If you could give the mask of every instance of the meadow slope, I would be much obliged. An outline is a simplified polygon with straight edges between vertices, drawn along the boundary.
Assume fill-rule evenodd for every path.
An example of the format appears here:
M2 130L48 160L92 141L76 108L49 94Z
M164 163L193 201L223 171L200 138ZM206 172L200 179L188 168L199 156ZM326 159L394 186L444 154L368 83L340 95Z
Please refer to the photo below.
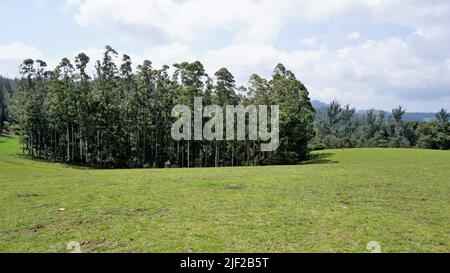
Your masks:
M366 246L369 241L379 241L383 252L450 252L450 151L378 149L329 150L321 152L321 158L304 165L294 166L194 169L92 170L30 160L20 154L20 147L15 137L2 137L0 141L0 252L67 252L66 246L69 241L79 241L83 252L367 252Z

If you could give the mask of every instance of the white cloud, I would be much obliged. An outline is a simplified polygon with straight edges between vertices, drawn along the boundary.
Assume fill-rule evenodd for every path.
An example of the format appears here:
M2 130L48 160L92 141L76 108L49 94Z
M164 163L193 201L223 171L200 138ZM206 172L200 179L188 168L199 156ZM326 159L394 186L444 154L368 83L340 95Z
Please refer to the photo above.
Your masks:
M443 100L448 99L450 86L450 58L434 61L418 56L409 42L398 38L390 38L382 40L357 42L338 49L334 49L323 46L310 49L286 50L281 50L268 43L235 43L221 49L209 50L203 53L193 54L189 46L176 42L160 46L149 47L139 52L124 52L131 56L135 67L146 59L152 60L154 68L159 68L165 64L171 65L178 62L200 60L204 65L210 75L222 67L227 67L235 76L238 84L246 85L251 73L257 73L269 79L276 64L281 62L295 73L299 79L310 89L312 98L328 101L337 99L344 103L350 103L360 108L375 108L389 109L399 104L403 105L408 109L416 111L426 111L435 110L439 107L445 107ZM12 59L16 56L15 64L7 75L16 75L17 70L21 57L29 57L40 58L42 54L37 49L31 48L19 43L15 47L13 43L7 46L0 44L0 60L5 58ZM81 51L91 57L91 65L89 70L93 73L94 62L102 58L104 49L98 48L89 48L72 53L72 57ZM4 68L4 62L0 61L0 69ZM115 61L120 64L120 56ZM6 47L10 53L5 52ZM2 69L0 74L5 74Z
M114 0L86 0L80 3L76 20L80 25L87 26L92 25L104 28L125 28L134 27L145 28L149 30L156 30L170 38L178 40L188 41L202 37L213 31L237 31L236 36L243 38L247 36L257 39L276 35L278 18L273 22L267 22L267 16L273 15L280 18L281 14L276 15L278 9L271 9L275 1L262 1L258 2L246 0L242 1L237 0L223 1L199 0L191 0L182 2L171 0L159 0L155 1L135 0L126 1Z
M82 1L80 0L66 0L65 5L64 7L67 8L75 7L81 5Z
M360 33L358 32L353 32L348 35L348 40L351 41L356 41L360 39Z
M79 7L76 17L77 23L83 26L93 26L116 29L143 28L149 30L158 31L169 38L181 41L189 41L207 38L213 33L222 32L232 32L235 40L241 42L266 42L273 41L279 33L290 21L317 22L350 11L356 7L365 7L364 2L356 0L343 0L339 1L331 0L314 1L310 0L257 0L187 0L183 1L169 0L157 0L153 1L139 0L130 0L126 1L116 0L66 0L73 6Z
M312 37L306 38L301 41L301 43L309 46L315 46L317 41L315 37L314 36Z
M450 42L450 2L446 0L434 0L425 4L420 0L321 0L182 0L66 0L66 7L75 9L75 20L81 26L112 30L122 42L128 45L135 41L147 41L134 44L130 54L136 66L145 59L152 60L154 67L179 62L201 60L211 75L221 67L227 67L236 77L239 84L245 84L253 72L269 77L275 65L280 62L295 72L299 78L310 88L312 97L326 101L336 98L363 108L375 107L388 109L394 105L403 104L409 109L418 110L442 104L450 95L450 53L447 46ZM18 60L30 57L41 58L42 54L37 49L18 43L0 45L0 74L17 74ZM86 53L94 60L101 58L104 49L89 48L90 44L86 44Z
M435 62L416 56L407 43L396 38L377 41L368 41L335 50L328 49L324 47L312 50L298 50L288 51L278 50L271 45L251 44L247 43L232 45L220 50L212 50L206 53L203 58L208 69L213 71L223 66L227 67L237 76L240 83L245 83L252 72L269 77L275 65L279 62L283 63L290 69L309 87L312 97L326 101L337 99L364 108L378 107L388 109L401 103L412 109L420 109L424 110L432 104L444 106L440 100L450 96L450 80L448 76L450 72L450 58Z
M348 23L353 25L388 24L417 30L431 40L442 42L450 42L450 2L443 0L435 0L425 4L420 0L320 0L230 0L226 1L218 0L126 0L66 0L67 5L76 7L76 21L83 26L93 26L114 30L122 36L134 36L139 39L149 35L163 37L162 44L170 43L175 41L183 43L200 42L209 42L221 39L225 36L234 42L241 43L245 42L274 43L282 32L294 25L301 26L305 25L312 26L327 23L332 27L340 23ZM358 32L354 32L347 38L353 41L358 39Z
M27 58L40 58L42 57L42 53L37 49L33 47L29 46L26 45L21 42L11 42L13 43L5 44L0 44L0 61L13 60L17 60L21 61Z
M395 1L387 0L324 0L320 1L312 0L230 0L226 1L218 0L156 0L152 1L144 0L66 0L69 5L78 7L76 21L81 25L87 26L91 25L106 28L136 27L156 30L173 39L185 41L201 38L218 31L226 32L231 30L239 42L264 42L273 41L284 27L288 27L291 22L301 22L311 24L332 20L338 18L342 21L347 21L358 24L371 22L388 23L432 31L436 26L443 22L449 22L450 2L443 0L438 0L425 4L419 0L399 0Z
M173 43L165 45L147 48L140 58L142 62L144 58L151 60L156 67L160 67L164 65L169 65L169 66L182 61L187 61L192 62L196 60L196 56L190 52L190 48L188 46L178 43Z
M21 42L13 42L8 44L0 44L0 75L13 77L17 76L20 64L26 59L29 58L37 59L42 58L42 53L37 49L33 47L26 45Z

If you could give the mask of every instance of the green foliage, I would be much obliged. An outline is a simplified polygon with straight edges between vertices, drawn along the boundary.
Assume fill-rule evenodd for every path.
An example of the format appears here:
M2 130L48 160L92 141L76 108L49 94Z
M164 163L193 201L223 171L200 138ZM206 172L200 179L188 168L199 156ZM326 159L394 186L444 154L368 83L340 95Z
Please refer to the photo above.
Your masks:
M10 123L14 121L14 117L11 114L11 105L14 98L15 97L14 88L16 81L11 79L4 78L0 76L0 134L4 130L9 128L6 128Z
M407 148L414 147L428 149L437 149L446 150L450 149L450 145L449 140L450 136L449 115L446 110L442 109L436 116L436 120L428 122L406 121L401 120L405 113L405 111L401 106L392 110L392 118L386 119L383 111L376 115L374 110L370 110L363 116L355 116L356 110L348 105L344 107L334 100L325 111L319 111L315 117L314 126L316 133L313 143L322 143L328 148L352 148L356 147L385 148L389 147L394 148Z
M6 101L3 89L3 83L0 83L0 134L3 130L5 121L7 120L7 116L6 114L7 108Z
M80 53L73 64L65 57L53 71L47 71L45 62L26 59L20 68L22 77L18 84L18 99L15 112L20 129L24 150L33 157L74 164L103 168L128 167L149 167L162 168L174 165L181 167L240 166L298 163L308 158L308 142L313 136L313 110L306 87L285 66L278 65L270 82L254 74L247 96L244 92L246 88L236 88L234 77L226 68L221 68L211 79L200 62L174 64L175 72L169 76L169 67L165 66L161 69L154 69L151 62L146 60L133 71L131 59L127 54L122 56L120 66L118 53L108 45L102 59L95 63L96 73L92 80L85 72L90 59L86 54ZM174 141L170 136L172 122L171 109L178 104L188 105L193 109L194 97L203 97L205 105L216 104L220 106L245 104L279 105L281 110L280 117L281 145L278 151L268 153L260 152L261 141Z

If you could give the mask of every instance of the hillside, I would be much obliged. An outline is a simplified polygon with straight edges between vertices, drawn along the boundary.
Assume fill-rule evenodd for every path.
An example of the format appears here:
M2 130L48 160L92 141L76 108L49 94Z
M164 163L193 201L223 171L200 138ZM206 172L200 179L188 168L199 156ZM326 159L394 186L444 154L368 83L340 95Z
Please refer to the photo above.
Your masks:
M404 114L403 119L405 121L431 121L436 118L436 113L432 113L414 112L408 112ZM390 112L379 110L374 110L374 112L377 116L380 112L384 112L386 118L393 116L391 112ZM357 112L357 113L361 115L366 115L368 111L369 110L361 110Z
M201 169L117 170L92 170L30 160L20 154L20 146L16 138L4 137L0 139L0 252L67 252L66 246L69 241L79 241L83 252L271 252L367 252L367 242L379 241L383 252L450 252L448 236L450 228L450 167L450 151L382 149L331 150L321 152L317 159L305 165L295 166Z
M408 112L403 116L403 120L408 121L430 121L434 119L436 114L437 113L412 112ZM312 104L314 108L318 111L326 111L328 104L317 100L311 100ZM374 113L378 115L380 112L384 112L386 117L390 117L392 115L391 112L380 110L374 110ZM359 110L358 109L357 114L362 115L366 115L368 111L369 110Z

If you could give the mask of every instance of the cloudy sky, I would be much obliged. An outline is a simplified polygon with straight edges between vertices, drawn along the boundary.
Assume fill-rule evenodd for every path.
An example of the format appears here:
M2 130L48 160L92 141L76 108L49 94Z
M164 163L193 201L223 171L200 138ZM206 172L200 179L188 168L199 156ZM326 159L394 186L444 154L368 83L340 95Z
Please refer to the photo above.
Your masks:
M276 64L281 62L296 74L310 90L312 98L328 102L336 98L343 103L349 103L361 109L375 108L388 110L400 104L410 111L436 111L443 107L450 108L450 1L446 0L212 0L25 0L0 0L0 76L17 76L18 66L24 58L42 58L52 67L63 57L73 57L82 50L94 59L99 57L105 45L110 45L121 53L126 53L132 56L136 64L148 58L157 66L184 61L200 60L211 75L221 67L227 67L235 76L238 83L245 85L253 72L269 78Z

